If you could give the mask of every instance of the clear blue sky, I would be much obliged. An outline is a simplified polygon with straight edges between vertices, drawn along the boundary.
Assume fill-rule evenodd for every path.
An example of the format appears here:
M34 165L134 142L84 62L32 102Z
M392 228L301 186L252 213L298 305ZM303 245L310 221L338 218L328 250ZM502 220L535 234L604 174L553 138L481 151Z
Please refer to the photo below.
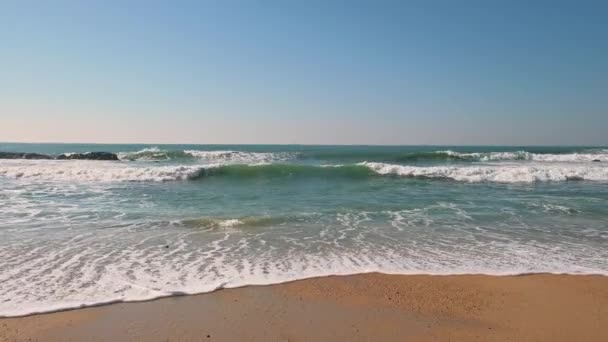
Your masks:
M202 143L428 144L608 144L608 1L308 1L6 1L0 1L0 141Z

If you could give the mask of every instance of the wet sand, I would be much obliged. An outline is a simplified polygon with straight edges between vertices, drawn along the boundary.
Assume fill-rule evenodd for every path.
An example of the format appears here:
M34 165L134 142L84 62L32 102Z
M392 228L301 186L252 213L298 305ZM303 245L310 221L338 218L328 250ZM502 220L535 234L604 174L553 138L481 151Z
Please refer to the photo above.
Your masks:
M277 285L226 289L207 294L166 298L147 302L125 303L17 318L0 319L0 341L281 341L608 341L608 276L533 275L500 277L492 276L403 276L371 273L362 275L315 278Z

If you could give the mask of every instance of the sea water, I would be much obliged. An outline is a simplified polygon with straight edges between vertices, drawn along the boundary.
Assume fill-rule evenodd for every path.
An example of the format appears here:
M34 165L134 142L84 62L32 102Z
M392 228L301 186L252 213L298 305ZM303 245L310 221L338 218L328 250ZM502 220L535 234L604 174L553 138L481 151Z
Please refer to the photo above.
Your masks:
M400 274L484 274L503 275L541 272L583 274L608 274L608 149L604 147L392 146L135 145L25 144L0 143L0 151L33 152L53 155L99 151L116 152L120 161L60 160L0 160L0 316L14 316L119 301L133 301L173 295L206 292L225 287L278 283L308 277L376 272Z

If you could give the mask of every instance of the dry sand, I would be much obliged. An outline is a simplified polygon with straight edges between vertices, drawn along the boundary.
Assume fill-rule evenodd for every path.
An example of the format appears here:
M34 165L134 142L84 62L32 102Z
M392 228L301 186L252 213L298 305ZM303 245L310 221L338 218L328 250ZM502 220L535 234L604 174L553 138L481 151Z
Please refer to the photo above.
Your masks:
M608 341L608 276L533 275L501 277L489 276L410 276L365 274L361 275L318 278L277 285L222 290L208 294L168 298L146 302L118 304L17 318L0 319L0 341L283 341Z

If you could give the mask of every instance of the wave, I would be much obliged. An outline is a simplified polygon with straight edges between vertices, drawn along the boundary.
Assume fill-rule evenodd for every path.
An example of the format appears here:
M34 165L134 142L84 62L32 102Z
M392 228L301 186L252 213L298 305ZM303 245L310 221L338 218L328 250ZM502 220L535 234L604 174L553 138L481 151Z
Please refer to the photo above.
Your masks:
M297 160L304 161L313 161L317 163L355 163L364 161L405 164L423 162L439 163L444 162L481 162L514 161L563 162L591 162L595 161L608 162L608 150L599 148L574 150L547 149L543 150L537 149L510 151L465 152L450 150L432 150L408 152L396 147L388 150L355 149L351 150L343 149L324 151L293 151L256 152L236 150L196 150L192 149L180 150L162 149L158 147L149 147L136 151L117 152L118 159L124 161L159 162L165 161L198 163L205 164L254 164L284 162ZM73 153L62 153L67 156Z
M396 227L402 226L410 228L407 238L386 240L383 232L358 223L364 216L354 212L336 226L326 226L320 231L295 230L272 233L267 230L263 234L233 228L247 219L204 219L179 221L180 225L195 227L202 221L204 228L222 228L205 231L164 229L144 235L127 230L103 229L94 233L79 233L73 238L65 238L33 248L29 239L22 239L0 250L0 257L10 266L7 272L0 273L0 317L9 317L121 302L141 301L170 296L211 292L223 288L275 284L307 278L368 273L446 275L468 274L511 275L539 273L608 275L604 250L601 245L591 245L582 248L553 234L555 241L540 239L510 239L501 234L480 239L463 238L459 230L441 230L437 236L424 227L418 236L406 220L410 214L416 220L420 212L397 211L385 213L394 217ZM262 220L271 218L252 218L253 224L272 225Z
M380 175L388 175L412 178L445 179L467 182L528 183L548 181L568 181L577 180L600 181L608 181L608 167L598 166L590 164L586 165L574 164L547 164L539 163L522 165L518 164L498 164L451 166L434 166L422 167L368 162L358 164L369 168Z
M330 167L287 164L235 164L231 165L217 164L201 166L197 165L169 165L165 166L153 165L135 165L127 163L98 162L94 163L86 162L71 162L51 161L46 163L18 160L20 161L10 161L0 164L0 176L8 178L53 181L91 181L110 182L131 181L152 182L195 180L206 177L228 177L242 179L257 177L330 177L353 178L364 178L374 175L373 171L366 167L360 165L334 166Z
M150 148L145 148L141 150L133 152L121 152L117 153L119 159L122 160L133 161L137 160L144 161L159 161L176 159L181 158L192 158L192 156L188 154L183 151L172 151L162 150L157 147L152 147Z
M310 151L299 152L295 158L302 160L329 161L351 163L366 161L375 162L399 163L434 162L480 162L503 161L532 161L555 162L591 162L596 160L603 161L608 161L608 149L581 149L577 150L561 148L532 148L528 150L510 151L456 151L448 149L444 150L433 150L421 148L423 150L408 152L406 148L401 149L395 147L390 149L380 150L371 150L367 148L348 150Z
M448 150L444 151L438 151L434 152L437 159L451 159L475 161L480 161L484 162L493 161L516 161L520 160L546 162L581 162L604 161L608 161L608 154L605 150L589 153L566 153L562 154L540 153L533 153L525 151L507 152L481 152L463 153Z
M233 165L219 165L202 168L190 175L187 179L192 180L205 177L229 177L239 179L246 179L258 177L272 178L281 177L302 178L307 177L340 178L362 179L381 176L396 176L406 178L442 179L475 183L483 182L506 183L523 183L569 181L583 180L592 181L608 181L608 168L602 165L588 164L584 165L564 163L558 164L535 163L531 164L494 164L443 166L413 166L379 163L362 162L357 164L345 165L324 165L320 166L291 164Z
M184 165L136 165L128 163L102 162L19 161L6 161L0 164L0 176L8 178L54 181L137 181L144 182L177 181L194 180L210 177L228 177L236 179L264 178L302 178L307 177L364 179L369 177L388 176L409 178L442 179L469 182L526 183L538 182L583 180L592 181L608 181L608 167L601 163L574 164L570 163L521 163L467 164L432 166L411 166L372 162L365 162L347 165L324 165L320 166L282 163L272 164L242 164Z
M233 218L214 218L206 217L194 219L181 220L175 223L176 225L192 228L228 229L233 228L247 228L267 226L274 224L278 224L286 221L286 218L265 216L245 216L247 217Z
M187 166L183 165L167 166L133 166L126 164L114 162L96 162L82 161L74 162L52 161L46 163L18 161L5 161L0 166L0 176L8 178L27 180L58 181L96 181L100 182L133 181L152 182L190 180L198 178L204 169L198 166Z
M349 178L365 178L376 175L371 169L362 165L326 165L320 166L288 164L266 164L264 165L225 165L207 168L202 171L201 175L207 176L243 178L262 177L326 177Z
M58 300L57 302L32 304L27 303L16 307L0 308L0 318L19 318L42 314L48 314L87 308L91 308L122 303L137 303L175 297L192 296L211 293L224 289L233 289L251 286L265 286L278 285L302 280L374 274L379 274L401 276L476 276L507 277L546 275L601 276L608 276L608 272L592 270L573 270L541 269L528 271L524 269L502 270L483 269L479 270L459 269L453 271L416 269L403 271L381 266L347 267L340 269L335 266L338 262L328 261L332 268L324 271L321 267L311 267L298 273L294 272L269 276L261 276L257 274L218 281L207 284L189 284L182 289L155 289L151 287L141 287L125 281L125 285L136 289L126 295L105 293L97 294L93 298L87 297L77 300Z
M172 151L159 149L158 147L152 147L133 152L119 152L118 156L120 160L131 161L162 161L187 159L201 161L211 163L267 163L281 161L285 161L293 158L295 154L286 152L256 152L234 151L213 151L191 150L176 150Z

